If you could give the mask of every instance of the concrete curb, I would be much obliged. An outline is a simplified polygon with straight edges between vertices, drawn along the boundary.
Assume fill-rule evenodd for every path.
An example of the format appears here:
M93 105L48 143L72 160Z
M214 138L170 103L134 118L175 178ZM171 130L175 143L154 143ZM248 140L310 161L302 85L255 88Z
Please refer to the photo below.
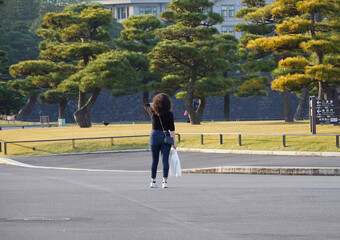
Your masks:
M255 166L223 166L219 167L204 168L188 169L182 169L182 173L189 173L212 174L248 174L271 175L294 175L317 176L340 176L340 168L312 167L277 167ZM238 150L216 149L208 149L186 148L178 148L179 151L210 153L233 154L275 155L288 156L306 156L329 157L340 157L340 153L336 152L310 152L288 151L271 151L249 150Z
M340 152L314 152L294 151L272 151L252 150L238 150L218 149L210 149L190 148L178 148L178 151L189 152L194 152L211 153L232 154L240 154L261 155L271 155L292 156L308 156L327 157L340 157Z
M246 174L269 175L295 175L316 176L340 176L340 168L327 168L319 167L321 168L301 167L264 167L246 166L248 167L242 166L222 166L220 167L205 168L189 169L183 169L181 173L189 173L212 174Z

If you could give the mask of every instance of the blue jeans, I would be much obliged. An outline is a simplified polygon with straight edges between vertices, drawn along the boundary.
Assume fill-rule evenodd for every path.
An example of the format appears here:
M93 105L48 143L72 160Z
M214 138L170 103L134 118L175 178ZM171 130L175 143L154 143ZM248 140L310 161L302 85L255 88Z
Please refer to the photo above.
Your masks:
M160 130L152 130L151 134L150 135L150 148L152 156L151 174L151 178L155 179L156 177L157 170L159 159L159 153L161 152L162 157L163 169L163 178L168 178L169 166L169 156L171 148L171 146L167 144L164 143L164 132ZM167 135L170 136L170 132L166 132Z

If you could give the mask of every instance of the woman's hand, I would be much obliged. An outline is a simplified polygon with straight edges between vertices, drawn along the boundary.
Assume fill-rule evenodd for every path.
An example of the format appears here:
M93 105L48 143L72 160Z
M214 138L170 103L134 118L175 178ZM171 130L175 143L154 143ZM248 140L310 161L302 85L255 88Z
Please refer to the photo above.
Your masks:
M175 131L170 131L170 134L171 136L174 140L173 148L176 150L177 147L176 142L176 137L175 139L176 135L175 137Z

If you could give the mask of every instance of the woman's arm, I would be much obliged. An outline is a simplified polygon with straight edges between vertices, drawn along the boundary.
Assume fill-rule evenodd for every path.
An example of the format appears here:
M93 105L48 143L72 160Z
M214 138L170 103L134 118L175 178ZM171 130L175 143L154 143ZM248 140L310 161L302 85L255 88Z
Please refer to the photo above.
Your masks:
M170 131L171 136L174 140L173 148L176 149L177 148L175 135L175 131Z
M152 103L149 103L144 105L144 109L147 111L150 116L152 116L153 112L151 105L152 107Z

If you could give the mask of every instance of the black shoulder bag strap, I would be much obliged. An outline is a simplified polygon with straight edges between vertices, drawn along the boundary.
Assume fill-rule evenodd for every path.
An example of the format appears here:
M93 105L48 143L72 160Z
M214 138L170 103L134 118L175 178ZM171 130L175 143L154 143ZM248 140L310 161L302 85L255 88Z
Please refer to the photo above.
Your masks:
M163 130L164 135L166 136L165 132L166 132L163 126L160 116L158 116Z
M160 116L158 116L163 130L164 136L165 134L164 142L167 144L172 145L174 144L174 140L171 136L167 136L166 133L166 132L163 126Z

